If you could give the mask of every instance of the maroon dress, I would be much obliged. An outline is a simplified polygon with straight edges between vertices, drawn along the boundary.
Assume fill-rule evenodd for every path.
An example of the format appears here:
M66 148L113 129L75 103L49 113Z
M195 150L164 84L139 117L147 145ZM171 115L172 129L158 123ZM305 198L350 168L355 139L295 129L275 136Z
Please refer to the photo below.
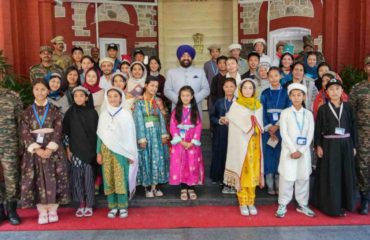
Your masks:
M22 160L21 169L21 200L23 209L33 207L37 204L67 204L70 199L68 172L68 162L63 148L61 143L62 131L62 115L56 107L50 104L48 113L41 128L39 123L36 118L32 106L28 107L23 113L21 123L21 139L25 148ZM36 144L44 149L48 146L56 149L49 158L45 159L41 158L35 153L30 152ZM39 116L39 120L42 120L47 107L34 105L35 109ZM44 134L42 143L37 143L37 136L39 132Z

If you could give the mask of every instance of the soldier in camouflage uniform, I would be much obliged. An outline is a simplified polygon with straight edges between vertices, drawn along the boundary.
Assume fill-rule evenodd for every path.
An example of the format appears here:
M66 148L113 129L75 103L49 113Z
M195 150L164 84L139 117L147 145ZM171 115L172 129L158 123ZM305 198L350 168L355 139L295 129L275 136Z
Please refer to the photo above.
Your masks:
M51 40L51 42L54 46L54 51L52 56L52 60L54 64L58 65L64 70L66 70L66 68L72 65L72 60L70 56L66 53L62 51L64 51L64 37L62 36L56 36L55 38Z
M314 40L313 40L311 35L307 35L303 37L303 51L301 51L295 61L298 62L305 62L303 61L307 58L307 54L310 52L315 52L315 53L317 57L317 65L325 61L324 55L320 52L318 51L314 51Z
M369 122L370 116L370 55L365 60L365 67L364 69L367 74L368 79L363 81L359 83L354 86L350 93L350 102L354 109L356 113L356 115L358 126L359 146L357 154L356 163L357 177L358 187L360 192L361 200L360 208L358 209L360 214L364 215L368 215L368 208L370 188L370 120Z
M0 120L0 162L2 169L4 178L4 182L0 184L0 223L8 218L12 225L16 225L20 223L20 219L16 211L19 192L19 184L20 180L19 178L20 172L19 174L18 137L18 124L22 109L22 103L17 94L7 89L0 87L0 113L1 111ZM5 200L7 203L7 214L5 213L4 204Z
M55 64L53 64L52 59L52 50L50 46L41 46L40 49L40 55L41 63L33 66L30 70L30 77L31 83L35 81L35 80L39 78L43 78L50 72L56 72L63 76L63 69L59 66Z

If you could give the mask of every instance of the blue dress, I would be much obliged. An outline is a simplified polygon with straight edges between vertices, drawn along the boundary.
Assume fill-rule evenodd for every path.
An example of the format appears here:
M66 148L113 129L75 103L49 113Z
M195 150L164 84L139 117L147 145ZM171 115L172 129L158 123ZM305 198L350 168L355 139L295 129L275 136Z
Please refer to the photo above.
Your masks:
M211 123L214 127L213 142L212 155L212 159L210 176L213 182L218 182L218 181L222 182L225 168L226 157L227 153L228 133L228 125L220 125L219 122L220 117L224 117L230 108L233 101L229 101L224 97L220 98L215 102L214 109L211 115Z
M293 77L291 72L290 72L287 74L284 73L284 71L280 71L281 78L280 81L280 85L283 86L284 86L286 82L292 81Z
M280 87L280 89L276 89L272 90L270 86L270 88L264 90L261 95L261 102L263 106L263 119L264 127L265 131L262 136L263 151L264 159L264 174L276 174L277 172L279 161L281 149L281 141L280 130L277 130L276 135L280 141L275 148L273 148L267 144L270 137L270 135L267 129L270 125L276 125L280 119L280 115L281 111L290 106L291 106L291 102L288 96L286 88ZM278 116L274 120L274 115Z
M139 160L138 164L137 185L141 185L145 187L153 185L162 184L168 182L169 172L169 153L167 144L163 145L162 142L162 137L169 137L166 128L165 120L159 108L151 106L147 100L146 105L144 100L140 100L136 102L134 114L136 128L136 132L138 143L142 142L146 140L147 144L145 149L143 149L138 146Z

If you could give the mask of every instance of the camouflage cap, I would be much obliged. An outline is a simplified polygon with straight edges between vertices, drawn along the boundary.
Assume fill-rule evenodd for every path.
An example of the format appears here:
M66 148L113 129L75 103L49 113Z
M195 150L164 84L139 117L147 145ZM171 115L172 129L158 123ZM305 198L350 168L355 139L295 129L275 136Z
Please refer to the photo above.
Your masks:
M53 53L53 51L51 47L47 45L42 45L44 46L40 46L39 51L39 53L46 51L51 52L49 53Z
M56 36L55 38L51 40L51 43L55 44L62 43L64 44L64 37L62 36Z
M303 37L303 43L304 47L309 46L313 48L314 48L314 42L311 35L306 35L304 36Z
M365 65L370 64L370 55L369 55L365 58L364 63Z

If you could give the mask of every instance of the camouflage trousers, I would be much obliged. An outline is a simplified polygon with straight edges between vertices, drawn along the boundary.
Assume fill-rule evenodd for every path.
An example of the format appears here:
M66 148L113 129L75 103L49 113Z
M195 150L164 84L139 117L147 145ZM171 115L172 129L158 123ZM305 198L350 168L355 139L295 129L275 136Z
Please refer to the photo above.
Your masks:
M19 175L19 163L17 153L14 149L1 146L0 151L0 159L1 169L2 173L0 175L2 175L4 179L1 179L0 184L0 203L7 201L13 201L18 200L19 196L19 184L20 180Z
M362 134L360 134L359 139L359 147L357 150L356 162L357 184L360 192L369 192L370 190L370 140L369 136L362 136ZM365 134L369 134L368 132Z

